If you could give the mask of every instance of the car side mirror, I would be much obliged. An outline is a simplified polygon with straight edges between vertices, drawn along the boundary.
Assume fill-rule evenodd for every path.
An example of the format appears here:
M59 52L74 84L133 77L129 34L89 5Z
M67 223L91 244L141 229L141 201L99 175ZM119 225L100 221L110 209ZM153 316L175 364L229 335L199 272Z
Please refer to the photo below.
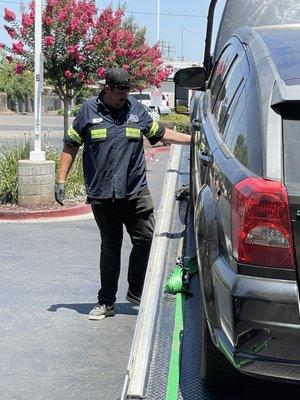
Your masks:
M174 76L174 82L179 86L184 88L191 89L205 90L206 75L206 71L204 67L189 67L191 68L186 68L178 70Z
M191 67L178 70L174 76L175 90L175 111L180 114L189 114L189 107L192 91L193 90L205 90L206 76L206 72L205 68L201 67Z

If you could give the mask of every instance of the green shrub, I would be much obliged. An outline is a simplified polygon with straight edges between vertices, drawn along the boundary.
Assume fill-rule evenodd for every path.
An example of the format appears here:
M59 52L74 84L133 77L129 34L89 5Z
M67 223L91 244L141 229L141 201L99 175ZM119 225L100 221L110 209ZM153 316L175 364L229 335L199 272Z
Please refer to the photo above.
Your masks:
M83 171L82 164L82 150L80 147L76 158L69 173L66 188L66 197L72 199L82 199L85 195L85 191ZM60 162L60 153L57 153L56 149L52 147L45 148L46 154L46 159L51 160L55 162L56 178L58 173Z
M77 113L79 109L82 105L83 104L78 104L76 105L71 109L70 114L71 116L76 117Z
M17 203L18 185L18 161L24 159L28 159L30 151L30 142L28 138L18 143L16 143L14 147L4 146L0 154L0 203L10 203L15 204Z
M0 156L0 204L10 203L15 205L17 202L18 188L18 161L20 160L29 159L30 151L30 137L20 142L16 142L14 146L5 146L1 149ZM73 200L82 200L85 195L83 172L82 165L82 150L80 149L71 169L69 174L66 191L66 197ZM60 155L55 148L51 147L42 148L46 153L46 159L54 161L55 165L56 175L58 172L60 160Z
M178 132L186 133L190 134L190 121L189 116L185 115L175 114L170 114L168 115L164 115L160 117L160 122L166 126L167 128L174 129L175 127Z
M69 110L69 116L71 116L75 117L77 114L78 109L80 108L82 104L78 104L76 105ZM62 108L58 110L57 113L58 116L63 116L64 114L64 109Z
M85 189L83 172L82 161L83 150L80 148L78 152L77 156L73 164L68 177L66 192L67 197L72 198L81 198L85 196Z

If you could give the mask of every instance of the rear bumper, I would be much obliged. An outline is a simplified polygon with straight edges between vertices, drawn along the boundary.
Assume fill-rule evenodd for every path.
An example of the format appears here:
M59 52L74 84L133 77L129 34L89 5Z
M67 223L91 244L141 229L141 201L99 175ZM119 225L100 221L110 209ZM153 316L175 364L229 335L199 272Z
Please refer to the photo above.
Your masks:
M288 281L253 277L237 274L232 269L224 258L219 257L212 266L212 272L214 292L214 299L218 314L219 326L211 326L215 342L233 364L243 372L250 374L296 381L300 381L300 335L299 296L297 283L293 281Z

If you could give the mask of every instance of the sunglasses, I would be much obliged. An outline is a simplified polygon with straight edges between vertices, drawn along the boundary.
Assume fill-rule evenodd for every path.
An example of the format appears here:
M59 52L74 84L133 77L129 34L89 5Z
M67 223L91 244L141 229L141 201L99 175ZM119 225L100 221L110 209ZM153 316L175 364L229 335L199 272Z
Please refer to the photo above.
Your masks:
M132 86L130 85L108 85L112 88L115 88L126 91L131 89Z

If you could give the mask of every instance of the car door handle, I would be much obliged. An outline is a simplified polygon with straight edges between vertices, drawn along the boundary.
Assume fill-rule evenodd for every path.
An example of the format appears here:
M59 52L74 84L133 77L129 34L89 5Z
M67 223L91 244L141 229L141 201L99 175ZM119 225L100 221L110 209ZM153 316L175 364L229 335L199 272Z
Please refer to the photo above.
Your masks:
M202 164L207 167L211 166L213 162L212 156L206 154L208 153L204 152L201 152L200 159Z
M199 119L193 119L192 124L192 126L195 131L199 131L201 126L200 121Z

